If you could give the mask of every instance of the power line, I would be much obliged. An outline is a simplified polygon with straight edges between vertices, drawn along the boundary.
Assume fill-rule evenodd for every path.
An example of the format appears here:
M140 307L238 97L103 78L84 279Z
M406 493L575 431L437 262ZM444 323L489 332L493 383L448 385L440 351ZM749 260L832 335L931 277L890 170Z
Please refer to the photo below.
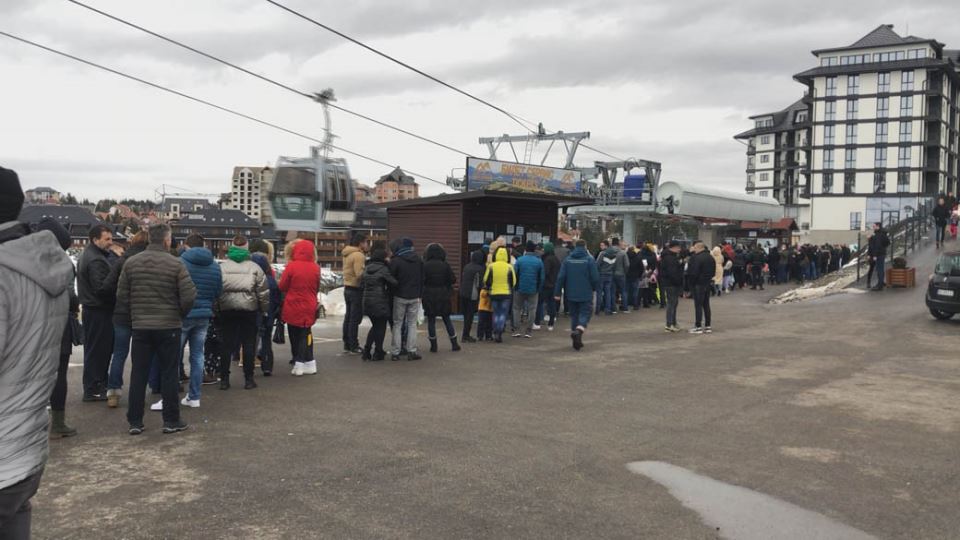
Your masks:
M240 112L182 92L170 88L108 67L0 30L1 35L46 51L75 61L154 88L221 111L268 127L318 143L323 143L322 140ZM335 145L329 145L334 149L374 163L388 167L395 167L397 166ZM447 187L446 183L416 172L404 169L410 174Z
M487 106L505 115L529 132L535 134L539 133L537 125L519 115L510 112L490 102L476 96L438 78L373 47L361 41L274 0L265 0L265 1L298 17L314 24L334 34L384 58L450 89ZM579 145L603 155L623 162L623 159L582 143ZM526 124L533 125L533 130Z
M84 3L77 0L67 0L67 1L110 19L140 31L234 69L290 92L312 100L316 97L310 93L299 90L293 87L252 71L174 39ZM362 114L328 102L330 107L354 116L434 145L469 157L471 154L445 144Z
M522 118L475 95L465 91L419 69L394 57L370 46L350 36L274 0L265 0L265 1L298 17L314 24L330 32L386 59L452 90L502 113L528 131L536 134L536 130L521 122ZM527 119L527 124L534 124Z

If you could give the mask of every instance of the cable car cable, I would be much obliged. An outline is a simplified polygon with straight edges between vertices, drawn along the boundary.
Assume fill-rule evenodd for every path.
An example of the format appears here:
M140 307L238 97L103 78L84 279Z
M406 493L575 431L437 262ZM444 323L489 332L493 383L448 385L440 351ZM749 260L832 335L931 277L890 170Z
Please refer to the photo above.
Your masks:
M15 35L0 30L1 35L46 51L78 62L154 88L254 122L272 128L318 143L323 143L322 140L243 113L179 91L108 67ZM334 149L374 163L388 167L396 167L398 166L334 145L329 145ZM408 174L448 187L446 183L408 169L404 169Z
M245 68L149 29L106 12L77 0L66 0L72 3L115 21L145 33L239 71L290 92L313 100L315 96L311 93L305 92ZM471 154L445 144L362 114L328 102L330 107L346 113L426 142L465 156L470 156Z

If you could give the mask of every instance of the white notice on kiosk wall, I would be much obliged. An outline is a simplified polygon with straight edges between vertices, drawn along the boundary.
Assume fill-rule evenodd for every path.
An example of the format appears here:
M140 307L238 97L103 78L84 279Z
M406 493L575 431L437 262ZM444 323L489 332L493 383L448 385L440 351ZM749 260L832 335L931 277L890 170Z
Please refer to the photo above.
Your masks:
M484 231L468 231L468 244L474 245L475 244L483 244L484 240Z
M533 232L529 232L526 236L527 240L535 243L539 243L542 241L542 237L541 233Z

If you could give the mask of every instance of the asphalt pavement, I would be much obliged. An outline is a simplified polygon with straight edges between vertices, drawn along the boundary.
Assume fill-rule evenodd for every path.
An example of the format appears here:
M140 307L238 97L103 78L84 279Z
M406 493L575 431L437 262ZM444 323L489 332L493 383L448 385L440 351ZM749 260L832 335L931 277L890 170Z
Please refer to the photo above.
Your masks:
M662 484L627 469L632 462L658 462L756 492L877 538L960 538L960 362L956 350L960 321L936 321L926 313L922 296L934 253L929 247L920 254L917 289L839 295L798 304L770 305L765 302L786 287L739 291L713 300L713 335L663 334L663 311L655 308L593 319L582 352L572 351L564 317L555 332L540 331L531 339L506 339L504 344L468 344L457 354L441 339L441 352L415 362L362 363L359 356L342 354L337 319L317 325L319 375L294 378L283 368L254 390L203 388L202 407L183 411L190 431L163 436L159 414L147 412L147 431L137 438L127 435L124 410L80 401L80 367L71 368L68 420L81 432L77 437L51 442L51 455L34 508L34 538L630 538L708 539L726 535ZM693 318L692 301L682 301L679 320L689 328ZM289 347L279 346L278 367L287 366Z

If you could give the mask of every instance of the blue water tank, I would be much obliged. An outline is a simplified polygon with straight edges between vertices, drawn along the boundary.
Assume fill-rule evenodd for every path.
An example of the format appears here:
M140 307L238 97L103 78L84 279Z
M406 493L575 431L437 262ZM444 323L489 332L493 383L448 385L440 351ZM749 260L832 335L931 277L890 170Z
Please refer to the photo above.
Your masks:
M623 197L626 199L631 199L642 200L644 194L647 190L647 178L645 174L632 174L624 177L623 192Z

